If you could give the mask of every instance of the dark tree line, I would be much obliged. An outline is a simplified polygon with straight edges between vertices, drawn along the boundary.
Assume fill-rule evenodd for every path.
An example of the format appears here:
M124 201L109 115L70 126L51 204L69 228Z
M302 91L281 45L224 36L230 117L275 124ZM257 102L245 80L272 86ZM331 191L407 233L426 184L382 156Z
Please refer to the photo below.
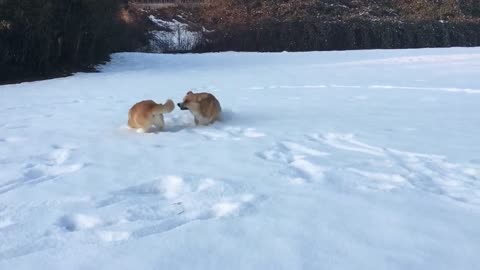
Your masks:
M411 22L407 23L387 22L375 22L357 19L348 21L332 22L269 22L259 27L252 27L248 25L236 25L206 34L206 38L193 51L198 52L227 51L259 51L263 52L296 51L312 51L366 49L386 49L409 48L466 46L480 46L480 23L466 22L443 23L439 22Z
M398 48L444 47L457 46L480 46L480 0L332 0L210 0L208 7L197 12L200 23L208 29L216 30L204 34L204 40L193 50L197 52L222 51L299 51Z
M147 22L140 16L128 8L126 0L0 0L0 82L41 77L64 75L72 71L91 69L93 65L107 59L111 52L132 50L146 44L148 39L146 28Z

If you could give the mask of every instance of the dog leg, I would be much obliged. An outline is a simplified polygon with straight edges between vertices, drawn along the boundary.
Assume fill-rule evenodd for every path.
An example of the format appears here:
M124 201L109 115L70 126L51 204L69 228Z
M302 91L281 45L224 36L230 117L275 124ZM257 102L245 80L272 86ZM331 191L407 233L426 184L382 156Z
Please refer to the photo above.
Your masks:
M163 126L155 125L152 127L152 131L155 132L159 132L163 130Z

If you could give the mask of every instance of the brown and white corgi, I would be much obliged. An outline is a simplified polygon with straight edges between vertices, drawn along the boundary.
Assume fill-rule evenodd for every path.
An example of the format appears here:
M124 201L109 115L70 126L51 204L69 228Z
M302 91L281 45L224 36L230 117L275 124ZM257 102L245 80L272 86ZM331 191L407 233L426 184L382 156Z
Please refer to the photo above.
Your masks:
M177 103L178 107L182 110L189 110L194 116L196 125L207 125L219 120L222 110L219 102L213 94L207 93L194 93L190 90L185 96L182 103Z
M152 100L146 100L136 103L129 111L128 127L136 129L140 132L144 132L159 131L163 129L164 125L164 119L163 114L172 112L175 107L174 102L169 99L163 104L158 104Z

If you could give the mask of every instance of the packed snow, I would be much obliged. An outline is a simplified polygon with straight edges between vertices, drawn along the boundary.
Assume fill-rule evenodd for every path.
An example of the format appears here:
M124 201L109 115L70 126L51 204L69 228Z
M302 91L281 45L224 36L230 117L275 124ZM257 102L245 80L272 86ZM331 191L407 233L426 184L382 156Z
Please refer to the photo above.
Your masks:
M480 264L480 75L480 48L290 53L225 53L172 55L129 53L114 54L111 63L100 67L101 73L79 73L69 78L0 86L0 269L369 269L477 269ZM138 133L126 127L128 110L136 102L147 99L163 102L169 98L179 103L188 90L212 92L224 108L222 121L209 126L196 127L190 112L177 109L165 116L165 130L158 133Z

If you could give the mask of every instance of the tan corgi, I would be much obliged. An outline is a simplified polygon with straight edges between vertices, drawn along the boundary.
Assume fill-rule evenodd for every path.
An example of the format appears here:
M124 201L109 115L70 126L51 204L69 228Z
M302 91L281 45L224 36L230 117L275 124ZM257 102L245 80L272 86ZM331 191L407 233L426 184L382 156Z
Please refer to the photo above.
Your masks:
M164 105L157 103L151 100L146 100L136 103L129 111L128 127L140 130L137 131L142 132L158 131L164 128L164 119L163 114L172 112L175 107L173 100L168 99Z
M219 102L215 96L209 93L194 93L191 91L189 91L184 98L182 103L177 104L181 110L189 110L194 116L196 125L207 125L219 120L222 110Z

